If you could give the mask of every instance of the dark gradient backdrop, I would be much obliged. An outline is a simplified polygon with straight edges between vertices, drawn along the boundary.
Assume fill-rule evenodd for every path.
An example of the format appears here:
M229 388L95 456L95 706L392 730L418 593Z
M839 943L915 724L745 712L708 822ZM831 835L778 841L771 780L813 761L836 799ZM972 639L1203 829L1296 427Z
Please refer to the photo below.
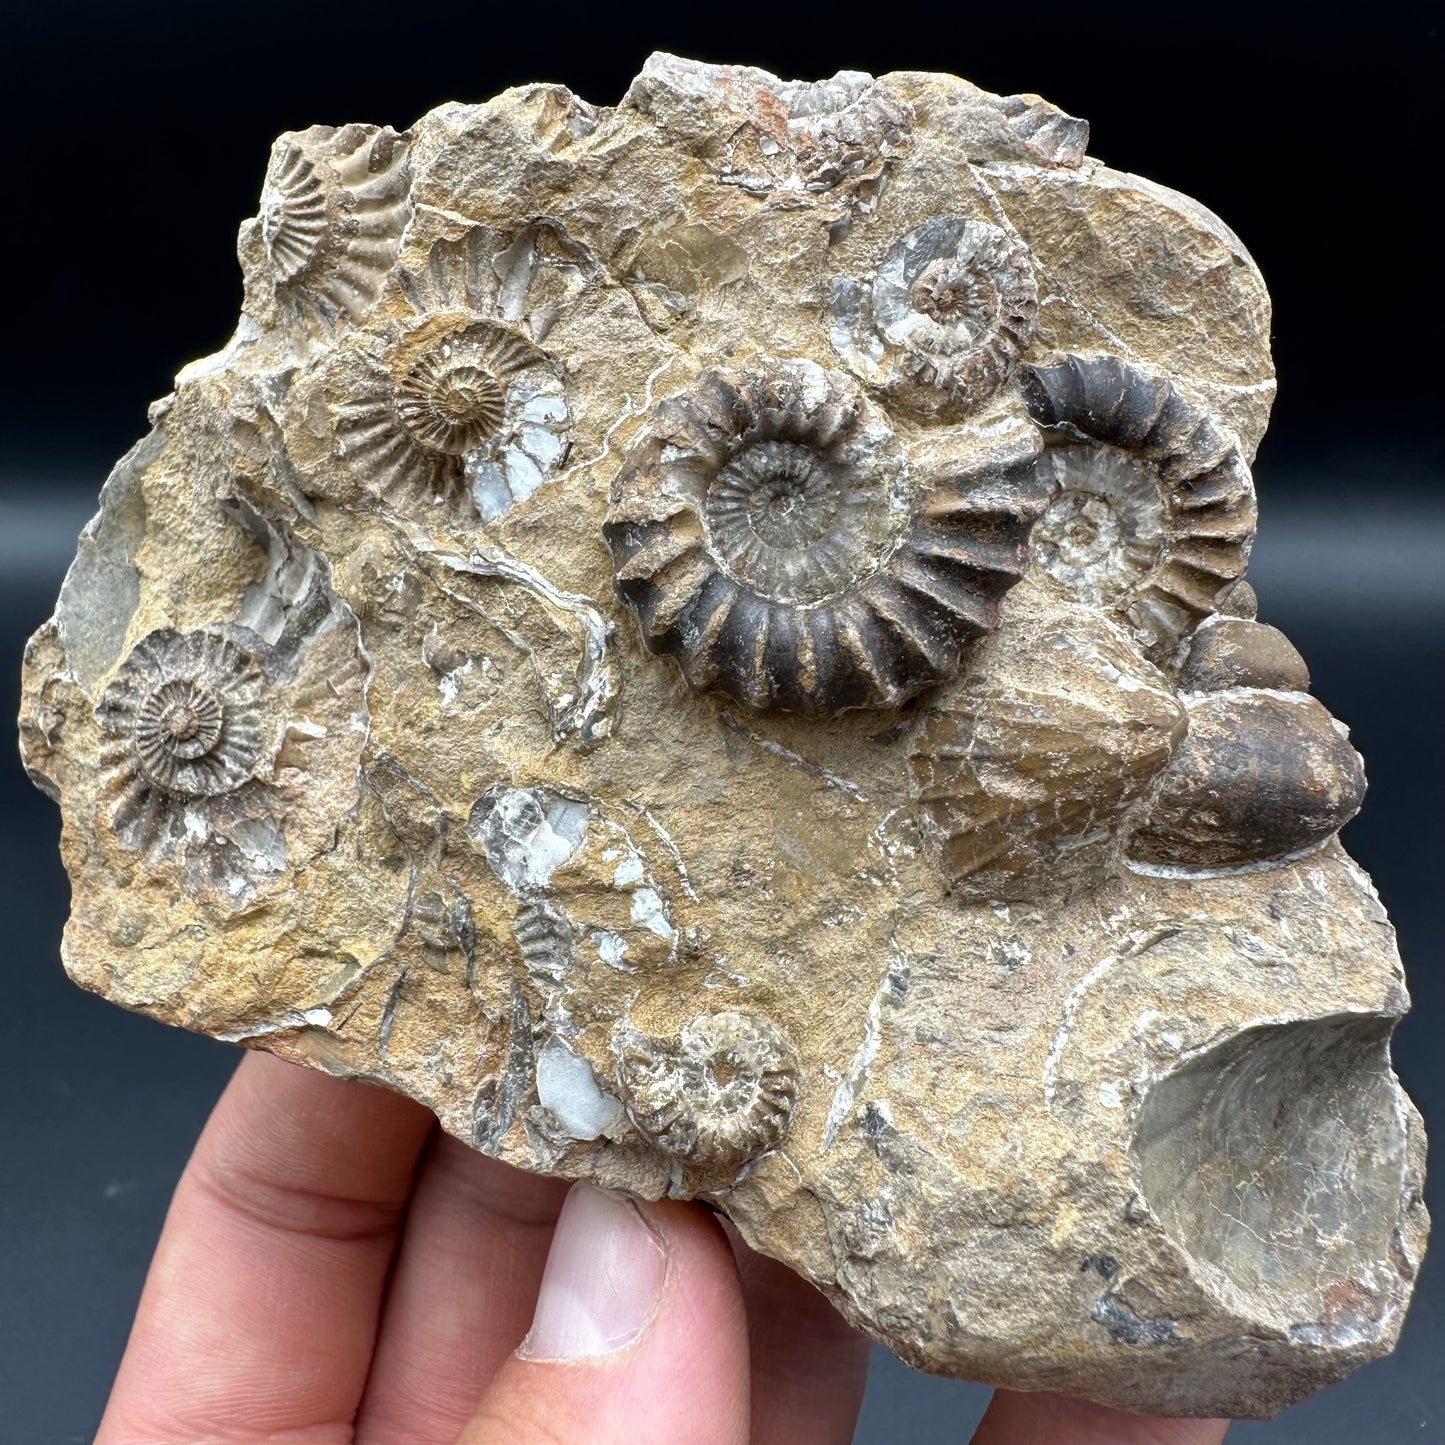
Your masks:
M1091 154L1194 195L1234 227L1254 252L1274 293L1280 399L1256 468L1263 520L1253 573L1267 619L1287 628L1311 662L1318 695L1349 724L1370 765L1371 795L1345 841L1373 875L1399 929L1417 1009L1398 1031L1397 1069L1429 1120L1445 1121L1445 990L1439 934L1445 517L1439 442L1440 239L1433 217L1441 144L1440 9L1426 4L1302 4L878 3L874 9L751 3L652 5L262 0L227 7L184 0L0 0L0 247L5 345L0 348L0 713L13 717L22 639L44 616L106 468L145 428L145 410L183 362L225 342L240 298L234 230L253 209L272 136L319 121L406 124L442 99L481 100L514 81L558 79L596 103L614 103L651 48L816 77L847 67L951 69L997 91L1035 90L1093 123ZM67 1445L90 1440L166 1201L191 1140L235 1060L232 1050L125 1014L70 986L56 956L67 900L53 807L27 786L8 746L0 763L0 915L7 939L0 1004L0 1445ZM1240 1445L1445 1445L1445 1264L1429 1262L1398 1354L1272 1422L1235 1427ZM933 1445L966 1439L985 1392L911 1374L879 1352L858 1441Z

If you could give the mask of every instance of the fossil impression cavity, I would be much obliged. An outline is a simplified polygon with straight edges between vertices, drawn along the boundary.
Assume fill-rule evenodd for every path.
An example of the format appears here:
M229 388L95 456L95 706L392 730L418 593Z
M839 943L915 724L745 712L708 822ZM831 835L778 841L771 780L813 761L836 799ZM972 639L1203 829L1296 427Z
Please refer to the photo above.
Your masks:
M656 55L611 109L543 84L433 111L404 132L351 123L281 136L241 242L243 321L223 353L187 368L107 482L50 620L27 646L20 731L27 769L60 806L74 901L63 956L74 979L130 1008L420 1099L455 1137L515 1166L660 1197L702 1198L912 1364L1008 1386L1064 1390L1154 1414L1267 1415L1393 1346L1424 1243L1421 1126L1389 1069L1389 1032L1407 1005L1388 919L1336 836L1363 799L1362 762L1245 578L1256 515L1250 468L1272 401L1267 295L1236 236L1193 202L1086 158L1087 125L1034 96L995 97L953 77L915 73L802 82Z

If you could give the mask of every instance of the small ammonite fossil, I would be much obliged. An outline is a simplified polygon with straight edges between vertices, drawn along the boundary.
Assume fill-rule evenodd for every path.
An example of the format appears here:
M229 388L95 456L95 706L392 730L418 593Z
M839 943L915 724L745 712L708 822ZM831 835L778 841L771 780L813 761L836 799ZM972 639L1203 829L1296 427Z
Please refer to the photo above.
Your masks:
M798 1056L782 1030L764 1019L737 1010L700 1014L683 1027L676 1039L664 1039L624 1026L613 1036L617 1084L632 1122L659 1148L698 1167L735 1169L779 1143L787 1129L798 1089Z
M1031 257L1022 243L991 223L951 216L931 218L899 239L889 251L870 286L844 278L834 281L832 341L836 349L856 374L917 411L956 415L975 407L1007 383L1033 335L1039 307Z
M111 820L120 834L157 832L163 815L196 801L237 791L254 777L267 756L262 698L266 682L256 655L221 631L205 629L184 633L168 628L150 633L133 648L100 698L95 709L103 737L102 759L112 791L119 793Z
M849 708L895 706L956 671L963 646L997 624L999 601L1025 567L1027 533L1042 501L1033 454L973 470L954 468L915 489L904 451L886 420L845 375L802 360L760 360L745 371L707 370L686 390L660 403L630 450L616 481L605 534L613 554L617 593L637 611L647 648L676 658L691 686L722 691L745 705L828 717Z
M410 214L407 140L388 128L350 125L339 128L320 126L282 136L275 145L261 196L260 229L279 296L331 324L342 317L359 322L374 302L396 256Z
M533 493L566 458L571 422L560 373L537 342L525 303L535 239L529 230L510 243L479 226L457 238L435 242L416 265L398 269L395 290L412 315L401 323L385 323L363 331L352 345L345 376L329 385L339 450L364 488L400 510L443 505L467 521L490 521ZM510 278L505 286L498 282L499 266Z
M1044 456L1055 487L1054 499L1034 530L1032 546L1039 570L1068 594L1091 605L1110 607L1122 616L1155 659L1171 658L1181 638L1216 608L1218 595L1245 571L1255 526L1254 486L1237 438L1210 415L1186 400L1170 381L1113 356L1069 357L1051 366L1025 369L1025 400L1035 420L1054 431L1054 442Z
M463 312L430 314L402 335L374 370L374 387L337 406L337 430L343 452L360 472L367 488L400 508L421 503L464 502L489 520L544 480L543 466L564 450L554 435L567 418L560 385L542 351L513 326ZM530 451L521 444L532 437Z

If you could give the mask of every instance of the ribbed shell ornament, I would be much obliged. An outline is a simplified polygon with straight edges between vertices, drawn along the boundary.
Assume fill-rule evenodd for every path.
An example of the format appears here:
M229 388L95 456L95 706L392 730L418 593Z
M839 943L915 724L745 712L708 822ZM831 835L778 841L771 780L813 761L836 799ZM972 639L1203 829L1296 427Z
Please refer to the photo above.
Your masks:
M398 252L401 236L411 213L409 156L406 138L389 129L351 124L343 127L319 126L281 136L274 146L261 198L260 232L279 300L327 327L361 320L375 301Z
M235 792L253 778L267 756L263 702L266 680L256 656L239 642L215 628L184 633L168 628L154 631L134 646L97 702L97 718L104 741L101 759L114 800L110 815L112 825L128 846L141 847L158 843L189 804Z
M388 504L413 516L441 506L465 524L493 519L544 482L565 456L570 422L562 381L553 362L528 332L526 316L505 319L497 315L496 239L478 227L458 240L433 244L421 267L401 271L397 284L411 317L360 337L361 375L352 382L354 390L334 405L338 449L367 490Z
M676 1039L659 1038L631 1028L620 1029L614 1043L617 1081L632 1121L657 1147L694 1167L736 1169L778 1143L786 1132L799 1088L796 1050L781 1029L764 1019L735 1010L700 1014L684 1025Z
M1029 531L1043 501L1032 453L973 471L948 471L920 487L891 425L844 374L804 361L761 361L747 371L706 370L689 388L659 404L617 476L605 532L614 558L618 594L637 614L648 649L676 658L690 686L722 692L748 706L829 718L848 708L892 708L957 671L962 648L997 625L1000 597L1024 575Z
M1216 608L1218 596L1245 572L1257 513L1252 478L1237 438L1205 410L1186 399L1171 381L1115 356L1069 356L1055 364L1025 369L1025 399L1035 420L1056 434L1045 460L1055 476L1055 495L1032 537L1037 565L1066 593L1080 601L1116 611L1156 661L1171 658L1181 639Z
M955 418L974 409L1008 382L1034 334L1038 307L1037 288L1027 247L988 221L941 215L928 220L894 242L870 283L838 277L832 286L832 345L854 373L912 411Z
M1031 451L992 465L929 466L929 477L918 476L888 420L845 374L802 360L759 359L745 370L706 370L691 386L660 403L631 447L615 483L605 533L614 558L616 591L638 614L646 647L676 659L691 687L722 692L746 706L827 717L857 707L894 707L957 671L964 646L997 625L1000 600L1025 570L1027 533L1044 500Z

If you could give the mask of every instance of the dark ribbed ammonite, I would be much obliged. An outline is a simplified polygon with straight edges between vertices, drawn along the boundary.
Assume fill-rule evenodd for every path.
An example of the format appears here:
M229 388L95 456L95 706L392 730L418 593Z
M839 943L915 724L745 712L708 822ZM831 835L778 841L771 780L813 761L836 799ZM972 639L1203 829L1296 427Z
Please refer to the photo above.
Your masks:
M657 405L616 478L605 533L615 561L617 593L637 611L647 648L676 658L691 685L726 693L743 704L825 717L849 708L894 706L957 671L962 647L997 624L999 600L1023 573L1028 530L1043 501L1031 443L996 464L930 462L926 479L918 473L886 419L845 375L802 360L759 360L746 370L704 372L689 388Z
M1044 459L1055 488L1053 500L1035 528L1031 544L1039 570L1067 593L1088 604L1113 608L1155 659L1168 659L1186 633L1215 609L1217 596L1245 571L1256 517L1252 479L1237 438L1208 412L1186 399L1172 382L1114 356L1070 356L1051 366L1025 368L1024 391L1030 414L1055 435Z

